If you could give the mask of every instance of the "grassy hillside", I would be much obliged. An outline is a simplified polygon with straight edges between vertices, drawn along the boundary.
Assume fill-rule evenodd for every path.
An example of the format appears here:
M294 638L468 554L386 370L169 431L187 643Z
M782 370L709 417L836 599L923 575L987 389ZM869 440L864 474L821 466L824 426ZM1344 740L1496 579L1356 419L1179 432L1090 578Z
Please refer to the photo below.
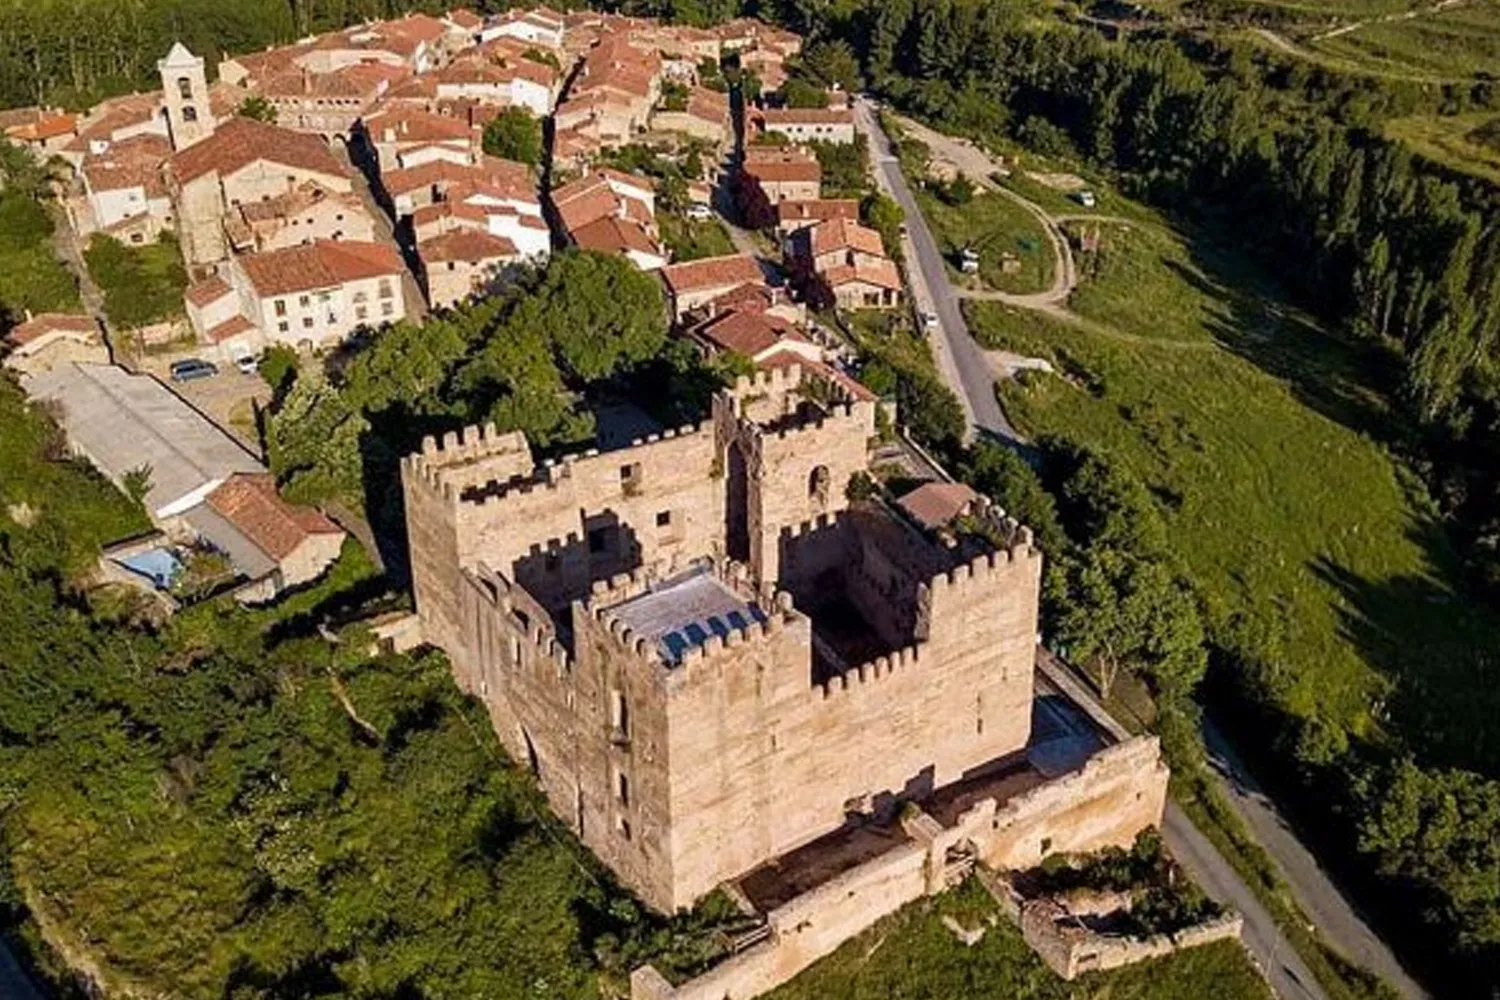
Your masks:
M1500 184L1500 115L1493 112L1449 116L1415 116L1390 120L1383 125L1385 136L1405 143L1415 153L1444 166Z
M1185 243L1164 229L1107 225L1098 258L1080 257L1082 284L1072 301L1080 323L980 303L969 310L973 327L989 345L1053 359L1062 376L1033 376L1001 388L1008 414L1028 433L1060 435L1099 446L1148 481L1169 519L1174 543L1202 594L1217 643L1257 651L1269 674L1261 678L1280 707L1338 746L1345 740L1394 734L1441 759L1480 765L1500 761L1500 739L1489 724L1500 704L1493 688L1475 682L1484 672L1478 651L1500 648L1500 628L1492 618L1466 605L1451 585L1453 558L1414 479L1379 443L1390 425L1383 398L1372 386L1372 360L1282 308L1259 275L1212 247Z

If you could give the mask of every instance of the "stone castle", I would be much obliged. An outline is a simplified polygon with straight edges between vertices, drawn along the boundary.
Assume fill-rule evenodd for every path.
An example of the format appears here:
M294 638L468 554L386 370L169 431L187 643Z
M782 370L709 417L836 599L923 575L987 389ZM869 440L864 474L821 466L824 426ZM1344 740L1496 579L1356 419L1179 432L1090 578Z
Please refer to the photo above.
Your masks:
M1160 817L1167 776L1152 742L1090 761L1051 785L1024 764L1033 724L1034 672L1042 559L1029 530L988 511L935 533L877 498L852 500L850 483L868 468L878 404L819 374L793 367L745 378L716 396L707 422L639 440L627 448L535 465L524 436L471 428L404 459L402 470L418 621L423 639L447 650L460 685L483 701L507 750L533 770L557 814L649 905L671 913L721 886L760 885L762 900L744 900L766 914L818 882L792 877L800 857L864 824L905 824L924 816L918 837L935 856L900 888L870 868L885 900L820 926L807 954L777 951L766 967L721 995L753 995L750 983L773 983L902 898L939 888L954 857L1033 865L1047 853L1123 844ZM839 849L831 873L849 881L870 858ZM787 883L769 891L766 871Z

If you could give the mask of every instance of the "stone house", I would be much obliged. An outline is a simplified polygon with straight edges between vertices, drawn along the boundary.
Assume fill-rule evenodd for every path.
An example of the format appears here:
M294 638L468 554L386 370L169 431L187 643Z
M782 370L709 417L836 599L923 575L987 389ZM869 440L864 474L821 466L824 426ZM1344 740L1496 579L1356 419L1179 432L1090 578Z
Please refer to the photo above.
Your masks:
M522 56L477 54L454 62L433 74L434 97L438 100L471 100L500 107L520 106L526 109L539 119L551 114L558 92L558 73L550 66Z
M857 222L859 218L859 202L854 199L815 199L806 201L798 200L787 200L776 204L776 233L783 241L795 233L823 222L835 219Z
M702 87L693 87L690 91L685 107L680 110L658 108L651 117L652 132L674 132L711 143L719 150L728 148L733 139L733 125L728 96Z
M224 277L215 276L190 287L185 294L188 317L199 338L231 356L256 355L273 343L308 350L319 350L338 343L360 326L376 326L401 320L408 313L402 283L405 267L396 251L385 244L319 240L310 244L231 258Z
M506 272L525 258L513 242L482 229L456 228L424 239L416 245L422 268L420 274L430 305L435 308L451 307L478 295L489 293L505 280Z
M904 291L899 269L885 254L880 233L844 218L835 218L794 232L788 242L799 277L813 299L847 309L891 308L901 304Z
M154 242L162 231L174 228L174 212L164 175L164 167L173 150L166 137L153 133L142 133L109 145L102 154L86 154L79 171L83 187L83 211L74 210L75 229L81 237L100 230L124 242L136 244Z
M206 496L202 508L188 516L229 555L232 562L250 579L273 578L272 593L318 579L339 555L347 533L314 508L289 504L279 495L272 476L259 473L235 473ZM216 530L215 519L224 522L231 531Z
M654 270L665 265L668 258L657 237L654 185L647 179L607 168L601 168L552 192L552 200L561 232L569 242L583 249L625 255L641 270Z
M348 169L319 137L244 118L233 118L217 129L211 137L175 154L167 163L168 189L176 206L179 232L185 259L191 268L219 263L228 257L230 248L224 220L242 204L266 201L291 193L310 183L336 194L350 194L353 190Z
M563 50L566 38L566 28L563 15L544 7L527 11L511 10L490 20L479 29L478 36L481 43L486 43L499 38L510 38L556 50Z
M759 228L774 226L777 219L776 206L785 201L812 201L820 198L822 170L817 158L806 150L761 146L750 146L745 149L744 160L740 169L736 193L741 210L748 222Z
M482 130L468 121L407 106L384 108L362 122L357 131L359 141L371 154L381 173L401 169L410 169L438 159L458 165L475 165L482 154Z
M97 322L92 316L57 313L45 313L34 315L28 312L24 321L11 328L4 336L8 350L4 358L4 366L26 378L75 361L97 364L105 363L110 359Z
M820 108L779 108L762 110L753 115L754 126L759 132L780 135L795 143L822 142L849 144L855 142L855 127L853 113L850 109Z
M753 257L742 254L732 254L670 265L661 269L659 273L666 291L671 315L674 321L681 321L686 314L707 304L744 285L765 286L766 280L760 265Z
M225 218L225 231L234 253L264 252L324 240L348 239L359 242L373 242L376 238L375 220L365 208L363 201L353 193L330 191L314 182L308 182L289 192L261 201L242 203Z

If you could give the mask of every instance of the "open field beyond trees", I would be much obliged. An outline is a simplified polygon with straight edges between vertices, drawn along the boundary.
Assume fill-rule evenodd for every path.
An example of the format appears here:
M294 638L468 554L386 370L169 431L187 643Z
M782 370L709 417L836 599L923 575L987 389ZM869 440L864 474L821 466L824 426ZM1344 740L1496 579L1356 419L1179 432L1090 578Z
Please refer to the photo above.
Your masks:
M915 195L931 226L954 281L964 281L956 267L962 248L971 247L978 251L980 263L979 277L983 286L1007 292L1024 293L1042 291L1052 283L1054 268L1053 252L1039 222L1024 208L1003 194L979 192L965 204L950 205L920 186ZM1008 273L1003 266L1006 256L1015 262Z
M1455 170L1471 174L1500 185L1500 116L1491 111L1447 117L1421 116L1393 119L1384 124L1385 136L1402 142L1418 155Z
M1500 628L1492 618L1466 605L1451 583L1454 558L1414 477L1378 443L1391 416L1372 384L1373 360L1256 292L1260 277L1230 255L1181 242L1165 230L1107 225L1099 254L1080 254L1081 285L1070 303L1086 326L988 304L970 305L975 333L989 346L1052 359L1060 376L1031 375L1001 388L1007 411L1027 432L1092 444L1126 465L1148 484L1168 518L1172 539L1199 588L1216 643L1269 650L1270 674L1255 679L1273 693L1280 708L1334 742L1391 735L1444 761L1495 761L1500 752L1487 721L1498 708L1491 693L1475 686L1483 650L1500 647Z
M1315 51L1348 60L1356 65L1378 71L1403 72L1424 72L1445 77L1473 78L1500 72L1500 3L1495 0L1470 0L1444 10L1424 13L1414 18L1369 23L1342 34L1314 39L1307 44Z

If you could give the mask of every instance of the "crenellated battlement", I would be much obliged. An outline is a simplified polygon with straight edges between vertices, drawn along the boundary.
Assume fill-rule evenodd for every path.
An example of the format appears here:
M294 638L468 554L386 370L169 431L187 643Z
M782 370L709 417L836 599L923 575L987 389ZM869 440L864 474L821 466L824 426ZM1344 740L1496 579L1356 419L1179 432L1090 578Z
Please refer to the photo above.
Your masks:
M917 667L921 656L922 643L916 643L880 656L871 661L852 668L822 684L817 685L812 689L813 697L820 701L835 701L840 698L854 696L884 680Z
M568 670L571 662L568 651L551 630L535 617L517 614L513 584L502 575L482 562L462 571L488 609L504 620L513 632L525 637L534 652L542 658L554 661L562 672Z
M1040 559L1042 554L1035 547L1031 529L1018 525L1008 548L997 549L980 555L930 579L927 584L935 600L943 600L950 597L961 603L1003 582L1009 583L1013 564Z
M737 651L741 646L757 644L776 638L785 628L807 620L794 606L792 596L783 590L774 593L771 609L767 611L765 620L752 622L743 628L730 628L725 635L712 634L700 645L692 646L682 654L678 667L690 681L701 675L704 670L718 660Z

